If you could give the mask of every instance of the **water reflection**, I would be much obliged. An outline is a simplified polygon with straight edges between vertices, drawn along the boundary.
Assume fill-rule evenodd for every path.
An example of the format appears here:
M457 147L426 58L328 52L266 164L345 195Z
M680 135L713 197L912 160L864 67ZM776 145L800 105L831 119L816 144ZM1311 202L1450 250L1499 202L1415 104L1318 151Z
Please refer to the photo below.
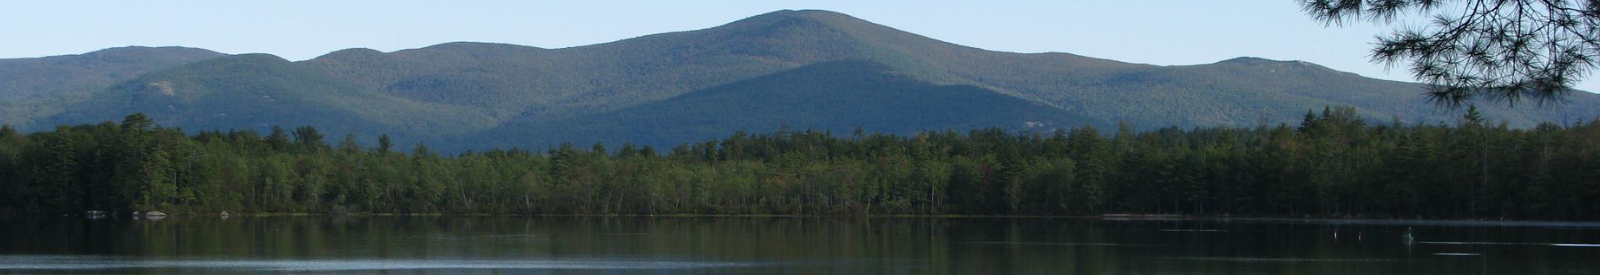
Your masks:
M158 258L79 256L0 256L0 270L112 270L135 269L160 269L164 268L251 271L363 271L441 269L573 269L577 270L636 269L649 269L654 270L720 268L747 266L752 264L736 263L652 261L617 259L551 260L473 260L467 259L445 260L382 260L360 259L316 260L268 260L185 258Z
M1177 260L1198 261L1217 261L1240 262L1333 262L1356 263L1364 262L1371 263L1378 263L1399 261L1396 259L1350 259L1328 258L1266 258L1244 257L1172 257L1171 259Z
M1544 246L1569 247L1589 247L1600 248L1600 244L1588 244L1566 243L1515 243L1493 242L1415 242L1416 244L1435 245L1521 245Z
M1062 246L1125 246L1148 247L1158 247L1163 245L1145 244L1121 243L1063 243L1041 242L974 242L971 244L1000 245L1006 245L1010 246L1019 245L1039 245Z
M0 221L0 273L151 274L271 273L382 273L397 271L414 274L494 273L509 274L1424 274L1486 274L1599 273L1600 235L1595 227L1572 226L1544 227L1261 221L933 218L675 218L653 217L232 217L175 217L160 221L116 219L41 219ZM1407 226L1414 226L1419 238L1412 246L1399 241Z

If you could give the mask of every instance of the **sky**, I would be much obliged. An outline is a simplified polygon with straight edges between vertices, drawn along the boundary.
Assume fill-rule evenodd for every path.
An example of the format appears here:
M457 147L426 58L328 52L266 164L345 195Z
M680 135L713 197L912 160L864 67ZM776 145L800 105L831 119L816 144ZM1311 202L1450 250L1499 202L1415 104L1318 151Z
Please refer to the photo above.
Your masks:
M658 33L709 28L755 15L783 9L826 9L948 42L991 50L1028 53L1059 52L1137 63L1161 65L1205 64L1242 56L1305 61L1374 78L1413 81L1403 63L1393 67L1370 62L1368 56L1374 37L1402 26L1413 26L1423 21L1403 20L1392 25L1359 22L1342 27L1325 25L1305 15L1294 0L1236 0L1214 1L1172 0L1093 1L1028 0L944 1L872 1L850 0L777 1L705 0L661 1L421 1L399 0L375 1L68 1L11 1L0 13L0 58L24 58L82 53L119 46L188 46L233 54L266 52L291 60L304 60L345 48L369 48L387 52L458 41L505 43L550 48L561 48L601 43ZM1576 88L1600 92L1600 80L1586 80Z

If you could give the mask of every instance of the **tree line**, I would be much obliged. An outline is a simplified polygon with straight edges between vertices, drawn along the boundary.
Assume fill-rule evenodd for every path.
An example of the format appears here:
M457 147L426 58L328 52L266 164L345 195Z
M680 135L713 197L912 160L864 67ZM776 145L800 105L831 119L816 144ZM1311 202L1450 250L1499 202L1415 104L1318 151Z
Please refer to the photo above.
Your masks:
M1600 214L1600 121L1561 125L1546 123L1525 130L1490 124L1473 109L1456 124L1369 123L1343 107L1307 114L1301 124L1231 128L1162 129L1135 133L1127 124L1108 132L1090 127L1044 133L1016 133L993 129L924 132L906 136L857 132L845 138L818 131L739 132L725 138L659 149L649 146L595 144L584 149L568 143L542 150L502 149L445 155L420 143L401 150L384 135L369 149L350 134L331 145L317 129L307 126L286 130L277 126L264 135L255 131L203 131L189 136L182 129L161 127L142 114L129 115L120 123L68 126L24 135L9 126L0 128L0 206L5 215L71 214L88 210L187 213L398 213L891 215L902 214L1033 215L1083 215L1126 213L1299 217L1438 218L1595 220Z

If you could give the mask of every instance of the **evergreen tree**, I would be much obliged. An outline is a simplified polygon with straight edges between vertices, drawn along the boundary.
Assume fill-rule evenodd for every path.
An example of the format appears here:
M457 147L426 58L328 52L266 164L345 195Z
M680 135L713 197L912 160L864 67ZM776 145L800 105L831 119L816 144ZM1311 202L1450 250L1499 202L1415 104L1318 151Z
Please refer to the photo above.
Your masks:
M375 151L381 155L386 154L390 152L393 144L391 138L386 134L381 134L378 139L378 146Z

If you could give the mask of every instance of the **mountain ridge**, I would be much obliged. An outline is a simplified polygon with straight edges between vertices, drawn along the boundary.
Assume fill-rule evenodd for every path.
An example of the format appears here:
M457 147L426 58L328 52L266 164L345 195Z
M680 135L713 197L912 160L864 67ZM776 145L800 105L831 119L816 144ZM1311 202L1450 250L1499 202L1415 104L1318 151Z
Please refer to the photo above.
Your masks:
M843 133L857 128L870 129L875 132L907 135L922 131L964 130L992 127L1023 131L1039 127L1050 129L1085 126L1114 127L1113 122L1084 118L1040 103L1003 95L997 92L970 85L940 85L916 79L896 71L890 66L869 61L845 60L812 64L791 70L694 91L666 100L637 105L612 112L586 116L555 123L508 124L486 131L475 143L486 143L518 137L540 139L534 144L555 144L571 140L589 140L614 143L631 143L664 147L685 142L695 142L707 137L742 131L766 131L792 125L818 131ZM564 129L564 135L538 134L541 129ZM514 146L518 144L494 144L502 146Z
M147 112L160 122L196 130L216 128L264 129L265 124L310 125L365 137L388 133L402 142L469 142L522 147L540 147L556 141L526 136L584 136L562 128L628 136L651 136L646 132L594 128L618 123L596 120L663 105L695 102L704 108L739 109L713 101L695 101L694 94L719 91L726 95L729 85L763 93L779 103L782 94L766 90L774 85L805 89L804 83L862 92L877 87L917 105L899 105L877 98L878 105L905 108L948 105L925 100L927 95L969 95L1032 114L1048 114L1080 121L1056 123L1057 127L1102 126L1121 121L1145 129L1164 127L1254 126L1259 123L1296 123L1305 112L1329 106L1351 106L1371 120L1437 123L1452 122L1459 114L1427 103L1420 84L1368 78L1307 62L1241 57L1205 64L1170 66L1131 63L1064 53L1017 53L992 51L950 43L835 12L811 10L783 10L763 14L704 29L654 34L590 45L551 49L502 43L454 42L390 52L361 48L338 50L308 60L292 61L266 54L224 55L171 58L121 78L99 78L99 88L73 96L30 101L0 101L0 113L27 113L2 122L37 131L51 125L117 120L128 112ZM1600 115L1600 96L1576 93L1565 108L1537 109L1480 104L1485 115L1518 127ZM1020 122L994 118L1021 119L1026 116L964 112L973 118L910 117L906 124L930 126L929 130L984 126L1015 128ZM891 71L895 77L940 88L856 80L847 75L815 74L820 70L881 75ZM760 114L727 113L749 130L772 129L785 122ZM865 115L896 116L903 109L861 113L862 105L815 106L814 112L853 112ZM700 125L722 133L683 134L672 141L725 136L737 126ZM789 125L838 128L834 121L878 122L835 117L818 125ZM911 130L873 123L884 128L867 130L905 133ZM769 102L729 96L728 100L760 105ZM861 96L815 90L818 96ZM987 93L1030 103L1022 104L978 94ZM28 102L53 102L30 109L24 107ZM473 144L462 144L461 149L484 148Z
M37 119L61 112L70 103L86 100L95 92L121 81L125 81L146 73L178 66L196 61L223 56L224 54L202 49L182 47L153 47L129 46L111 48L85 53L32 58L0 59L0 124L5 124L26 127L32 126Z

